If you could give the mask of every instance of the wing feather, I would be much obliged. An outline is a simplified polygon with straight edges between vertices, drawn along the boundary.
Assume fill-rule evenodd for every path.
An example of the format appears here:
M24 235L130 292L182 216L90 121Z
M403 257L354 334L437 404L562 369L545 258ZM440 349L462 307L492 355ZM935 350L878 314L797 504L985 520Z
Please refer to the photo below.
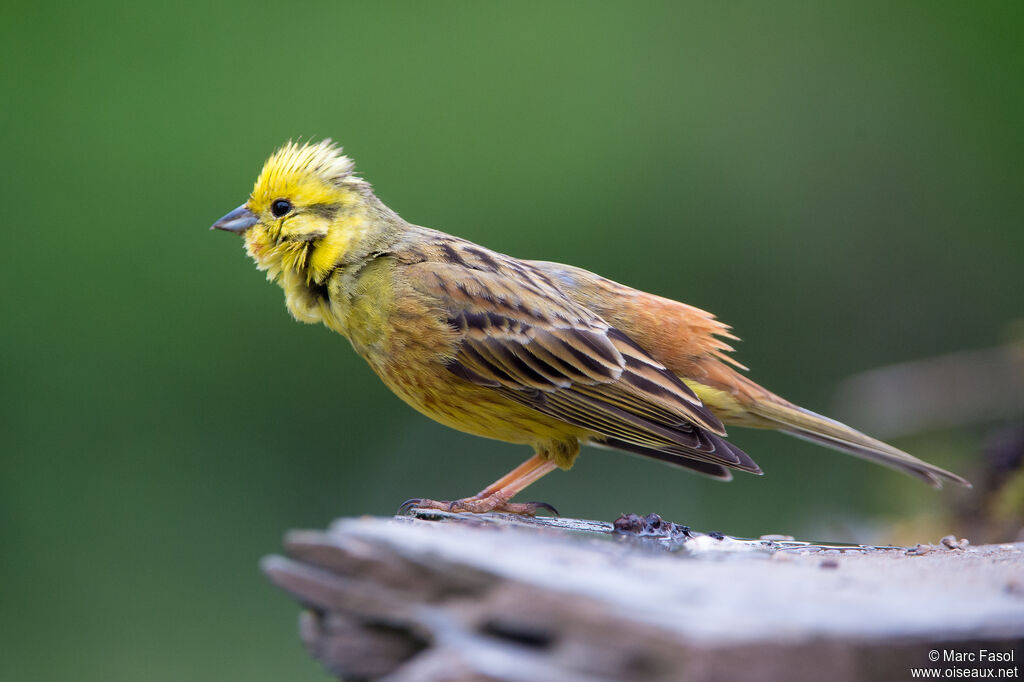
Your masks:
M550 277L525 263L456 239L448 239L435 253L406 267L414 287L433 300L461 341L446 367L469 382L495 389L511 399L547 415L593 432L593 441L680 464L718 478L725 477L723 466L759 473L760 469L747 455L715 434L725 435L723 426L686 384L629 337L593 311L567 297Z

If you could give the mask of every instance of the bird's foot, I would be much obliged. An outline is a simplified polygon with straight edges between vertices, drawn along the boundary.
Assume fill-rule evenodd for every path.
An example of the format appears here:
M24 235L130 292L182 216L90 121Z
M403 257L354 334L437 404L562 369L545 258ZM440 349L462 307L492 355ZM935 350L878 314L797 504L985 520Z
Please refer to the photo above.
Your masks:
M530 516L536 516L540 510L545 510L555 517L560 515L552 505L542 502L533 502L517 503L509 502L507 498L499 494L494 494L486 496L476 496L453 501L438 501L421 498L409 499L399 507L399 514L408 514L413 508L432 509L460 513L460 512L479 513L496 512Z

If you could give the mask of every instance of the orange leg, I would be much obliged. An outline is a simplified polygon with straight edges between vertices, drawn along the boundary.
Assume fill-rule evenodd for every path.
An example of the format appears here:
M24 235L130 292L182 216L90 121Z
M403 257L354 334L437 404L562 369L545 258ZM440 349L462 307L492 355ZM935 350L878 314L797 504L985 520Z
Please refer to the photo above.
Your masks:
M518 485L510 497L523 489L557 467L551 459L545 458L537 453L504 476L487 487L476 495L469 499L484 499L505 488Z
M453 501L438 501L423 499L412 499L403 504L400 511L404 512L414 507L460 512L482 513L492 511L498 511L517 514L535 515L539 509L546 508L555 511L551 506L543 503L509 503L510 499L531 484L558 467L554 460L537 454L474 496Z

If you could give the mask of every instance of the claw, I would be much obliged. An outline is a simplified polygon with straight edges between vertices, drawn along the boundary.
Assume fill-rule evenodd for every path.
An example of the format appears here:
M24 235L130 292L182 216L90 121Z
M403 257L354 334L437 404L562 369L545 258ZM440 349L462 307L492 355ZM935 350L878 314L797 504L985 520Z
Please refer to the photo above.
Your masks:
M492 508L492 511L503 513L519 515L532 517L536 516L539 510L543 509L548 511L555 516L559 516L557 511L551 504L540 502L531 502L521 503L506 502L506 503L497 505Z
M422 498L411 498L402 503L398 509L396 515L408 515L412 509L418 506L423 500Z
M545 509L549 511L553 516L557 517L561 517L560 513L557 510L554 506L548 503L535 501L533 502L524 503L531 506L535 508L534 514L536 513L536 509Z
M409 515L413 508L441 510L442 511L461 511L454 506L458 505L459 501L452 502L446 501L437 501L424 498L412 498L403 503L398 510L398 515Z

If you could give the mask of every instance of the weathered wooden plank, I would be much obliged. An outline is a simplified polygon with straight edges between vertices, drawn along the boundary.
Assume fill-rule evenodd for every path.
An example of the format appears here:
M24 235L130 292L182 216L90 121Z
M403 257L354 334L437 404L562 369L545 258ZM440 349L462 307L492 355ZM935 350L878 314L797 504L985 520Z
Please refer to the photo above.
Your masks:
M285 541L286 557L267 557L262 566L272 580L310 609L302 617L301 635L313 655L336 675L394 682L448 680L611 680L876 679L909 677L911 667L942 666L927 659L930 650L1009 651L1019 662L1024 631L1024 544L908 551L898 548L811 545L782 539L750 541L691 532L683 527L638 517L613 524L569 519L523 519L497 514L475 515L420 511L418 518L341 520L325 532L291 532Z

